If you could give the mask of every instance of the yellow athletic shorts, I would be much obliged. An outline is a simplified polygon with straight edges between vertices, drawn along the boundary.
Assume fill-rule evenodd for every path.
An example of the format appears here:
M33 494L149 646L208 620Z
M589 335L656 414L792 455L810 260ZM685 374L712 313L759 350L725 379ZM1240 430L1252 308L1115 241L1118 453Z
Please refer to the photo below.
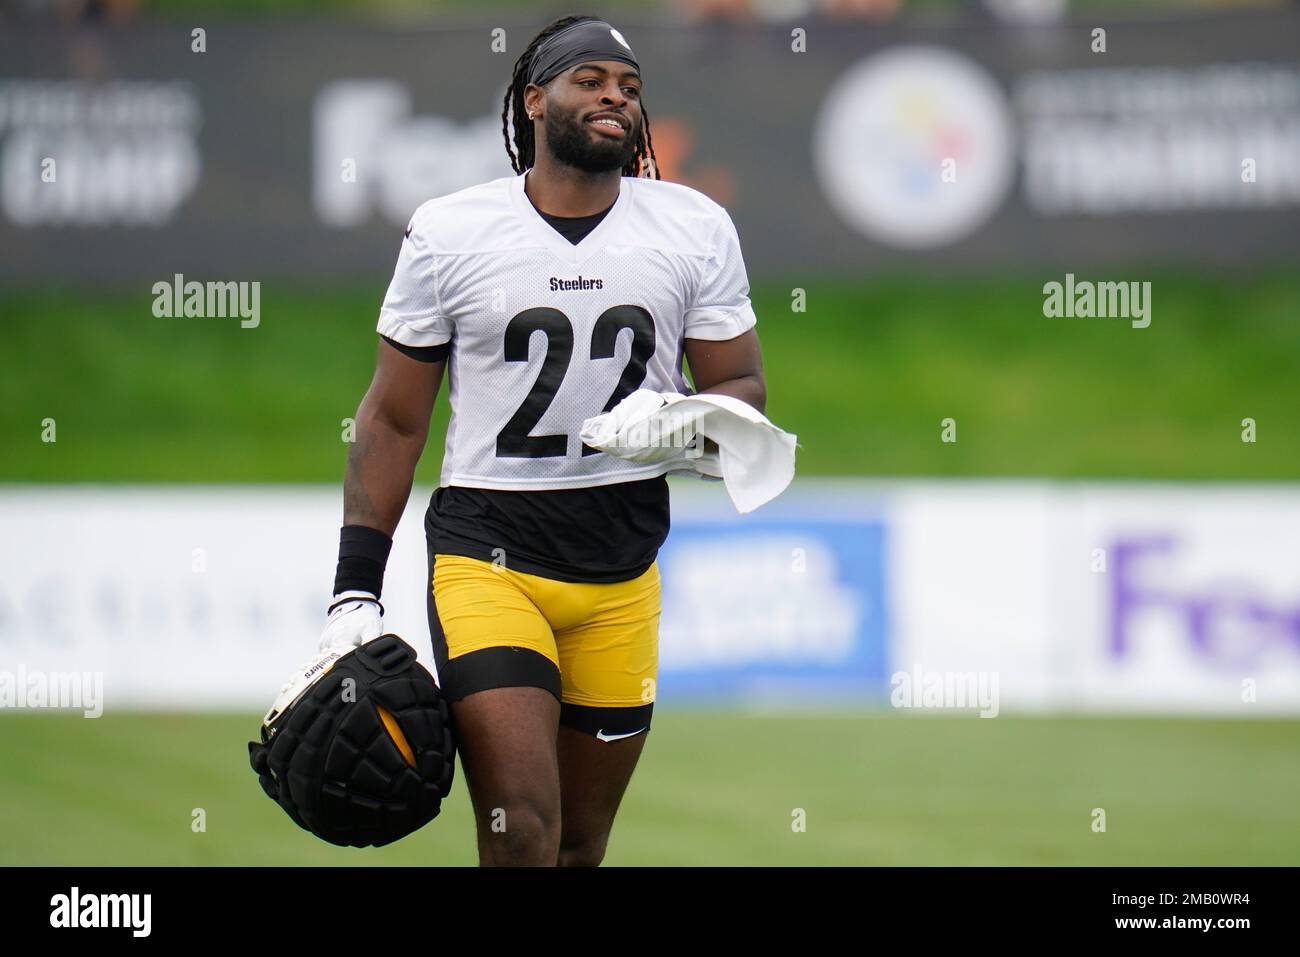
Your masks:
M561 721L610 741L647 728L656 689L660 608L660 579L657 561L637 578L618 583L577 583L554 580L473 558L439 553L432 557L428 616L442 691L451 702L485 689L531 685L551 691L562 704Z

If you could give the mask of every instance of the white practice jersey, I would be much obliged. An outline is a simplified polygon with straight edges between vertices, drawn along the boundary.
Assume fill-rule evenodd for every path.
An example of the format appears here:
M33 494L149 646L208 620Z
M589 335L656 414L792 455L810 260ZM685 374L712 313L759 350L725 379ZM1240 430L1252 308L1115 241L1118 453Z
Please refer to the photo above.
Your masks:
M684 338L726 341L756 325L736 229L724 207L685 185L643 178L622 177L618 199L596 228L574 246L541 217L524 192L526 174L501 178L425 202L414 214L380 313L378 332L402 344L421 348L450 342L447 370L451 410L440 484L505 490L560 489L625 482L664 474L668 463L638 464L583 447L578 435L583 421L606 411L637 388L689 393L682 371Z

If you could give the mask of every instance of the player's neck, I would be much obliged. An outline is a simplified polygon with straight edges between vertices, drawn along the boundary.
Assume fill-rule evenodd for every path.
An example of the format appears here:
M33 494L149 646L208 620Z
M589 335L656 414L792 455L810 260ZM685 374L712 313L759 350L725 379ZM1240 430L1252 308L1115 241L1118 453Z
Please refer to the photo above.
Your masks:
M536 208L550 215L562 217L579 217L593 215L607 209L615 203L620 193L622 173L620 169L599 173L591 173L547 159L539 158L538 162L526 173L525 192Z

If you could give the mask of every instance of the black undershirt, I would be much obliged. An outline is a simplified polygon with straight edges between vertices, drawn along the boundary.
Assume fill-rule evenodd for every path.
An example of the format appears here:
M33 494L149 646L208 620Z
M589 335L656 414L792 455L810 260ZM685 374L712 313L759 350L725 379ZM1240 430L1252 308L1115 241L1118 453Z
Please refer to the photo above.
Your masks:
M513 570L563 581L602 583L624 581L640 576L652 564L670 529L669 492L666 476L649 479L573 489L522 492L450 486L435 489L425 519L427 541L434 553L462 555L489 562L496 560ZM585 217L557 217L537 210L544 220L575 245L592 231L612 207ZM386 340L397 349L422 361L440 361L447 357L447 347L412 348Z

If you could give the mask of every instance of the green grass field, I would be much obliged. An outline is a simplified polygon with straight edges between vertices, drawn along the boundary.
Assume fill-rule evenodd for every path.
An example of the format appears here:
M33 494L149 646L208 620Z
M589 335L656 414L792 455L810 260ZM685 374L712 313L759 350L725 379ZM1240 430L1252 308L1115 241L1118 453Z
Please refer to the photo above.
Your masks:
M612 865L1300 865L1300 722L1261 720L998 718L928 714L760 715L662 710L619 815L606 863ZM389 848L364 851L331 847L300 830L263 794L247 764L246 741L258 724L255 716L118 714L90 721L77 716L11 713L0 716L0 865L306 865L329 864L466 865L477 863L467 793L459 776L442 815L420 832ZM796 834L790 825L794 808L806 811L807 831ZM1093 808L1106 810L1106 833L1091 830ZM195 807L206 812L206 832L190 830Z
M866 284L816 282L756 284L753 293L764 348L771 419L800 438L799 469L805 475L927 475L1279 480L1300 478L1300 273L1231 277L1177 273L1152 276L1153 324L1138 331L1122 320L1044 318L1040 276L970 279L902 277ZM383 283L369 287L311 291L264 284L260 326L242 330L235 319L155 319L147 286L134 293L12 292L0 298L0 327L5 329L6 373L0 377L0 481L341 482L345 461L341 421L353 413L368 384L378 341L373 327ZM448 411L444 388L416 482L436 484ZM790 287L807 288L807 312L791 312ZM940 442L941 420L957 420L957 443ZM1257 420L1257 442L1241 442L1242 418ZM56 420L57 442L40 441L45 418Z

